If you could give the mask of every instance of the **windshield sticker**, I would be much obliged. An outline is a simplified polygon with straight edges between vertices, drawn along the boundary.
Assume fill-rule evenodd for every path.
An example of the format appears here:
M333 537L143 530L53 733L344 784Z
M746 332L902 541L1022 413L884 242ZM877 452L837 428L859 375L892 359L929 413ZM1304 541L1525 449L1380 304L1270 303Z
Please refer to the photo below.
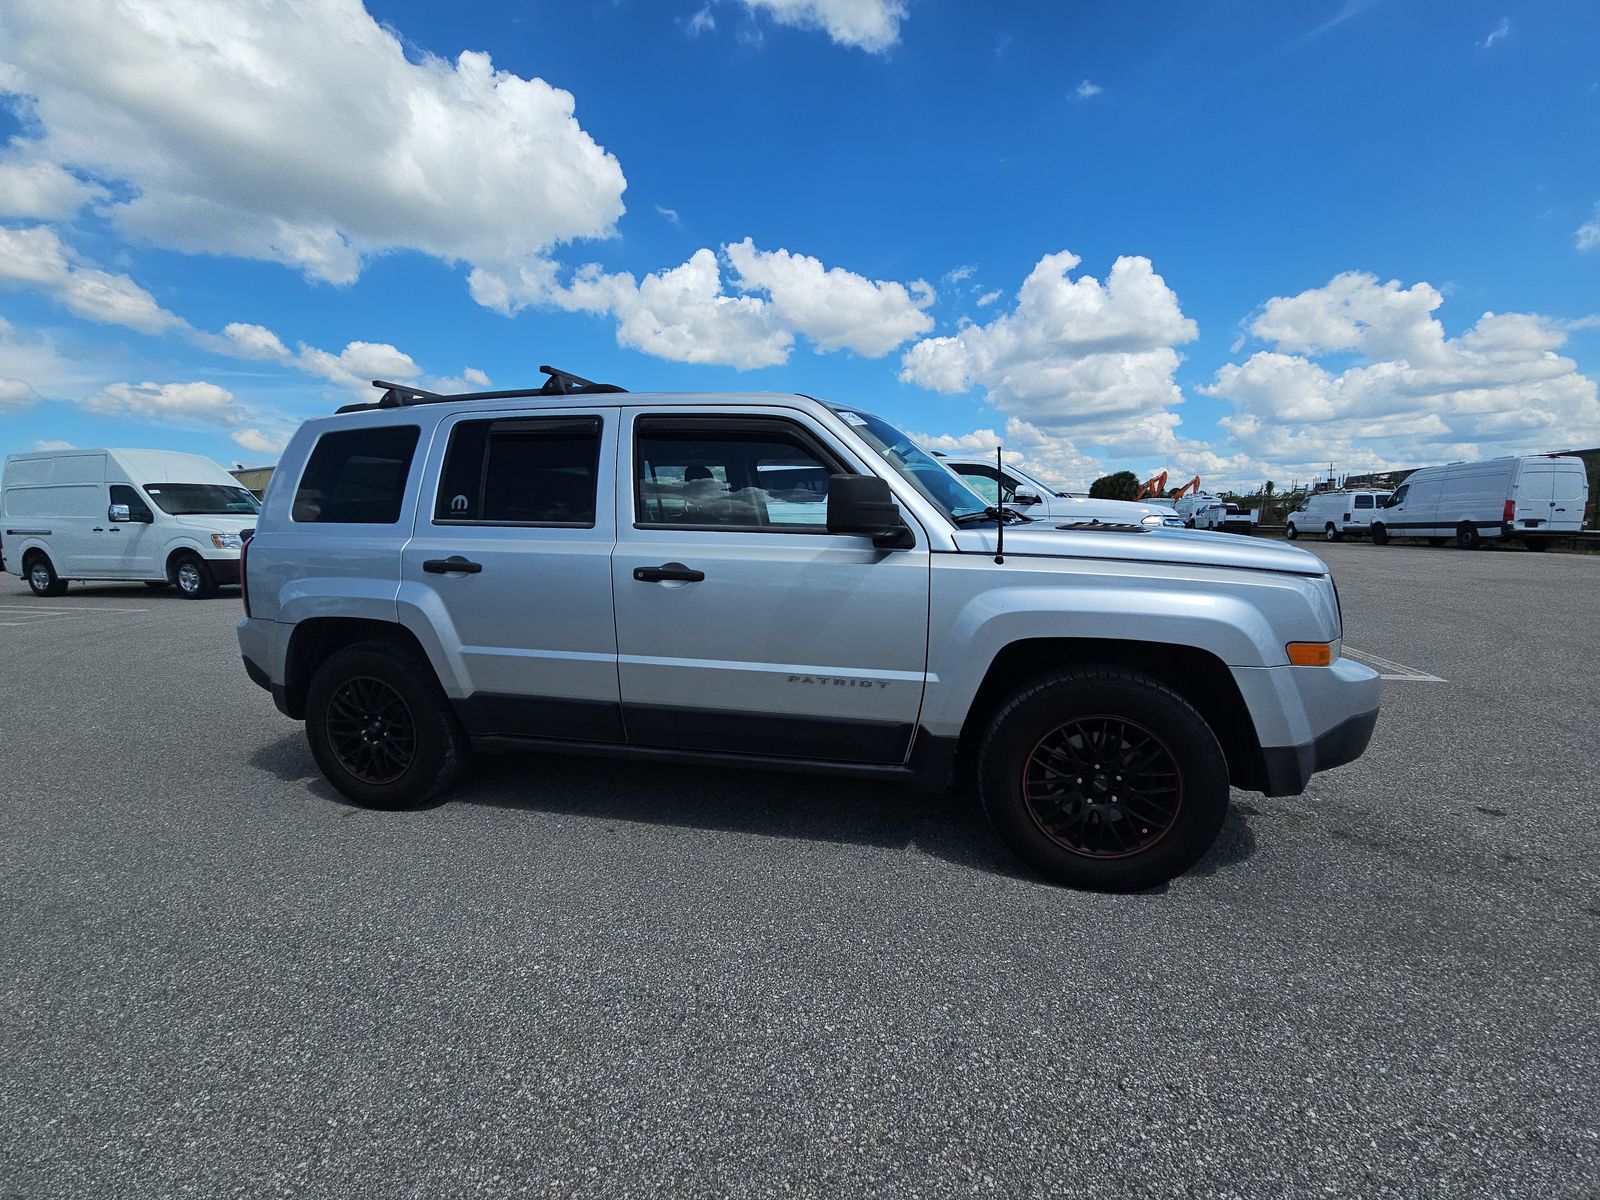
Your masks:
M863 427L867 425L866 419L857 414L852 412L844 411L839 414L844 421L856 427Z

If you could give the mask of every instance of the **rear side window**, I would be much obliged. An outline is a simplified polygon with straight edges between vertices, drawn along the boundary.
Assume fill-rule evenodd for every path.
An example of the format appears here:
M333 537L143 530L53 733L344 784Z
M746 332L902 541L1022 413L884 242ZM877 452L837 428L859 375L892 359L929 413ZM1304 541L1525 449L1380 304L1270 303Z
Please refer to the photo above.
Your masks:
M441 476L433 519L435 523L591 527L595 524L601 418L554 416L459 422L453 430Z
M415 424L334 431L321 436L312 452L293 501L292 520L305 523L396 524L403 506L404 492L420 430Z
M1358 509L1370 509L1374 507L1374 500L1372 496L1368 495L1359 495L1354 498L1354 507Z

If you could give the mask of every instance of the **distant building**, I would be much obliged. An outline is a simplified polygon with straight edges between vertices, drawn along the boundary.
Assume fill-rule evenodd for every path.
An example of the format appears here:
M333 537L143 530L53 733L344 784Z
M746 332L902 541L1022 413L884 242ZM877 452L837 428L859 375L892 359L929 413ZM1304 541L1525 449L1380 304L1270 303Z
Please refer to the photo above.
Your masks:
M258 499L262 497L274 470L272 466L267 467L236 469L230 472L239 482L244 487L253 493Z

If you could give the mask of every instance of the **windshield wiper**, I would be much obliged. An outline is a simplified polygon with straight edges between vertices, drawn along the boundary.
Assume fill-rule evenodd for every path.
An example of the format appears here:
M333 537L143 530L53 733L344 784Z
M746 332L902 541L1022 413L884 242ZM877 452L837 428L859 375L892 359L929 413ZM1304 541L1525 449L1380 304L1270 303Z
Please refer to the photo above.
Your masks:
M1014 509L1007 507L995 507L991 506L979 511L958 515L952 518L957 525L965 525L984 521L993 522L1002 520L1007 523L1029 522L1034 519Z

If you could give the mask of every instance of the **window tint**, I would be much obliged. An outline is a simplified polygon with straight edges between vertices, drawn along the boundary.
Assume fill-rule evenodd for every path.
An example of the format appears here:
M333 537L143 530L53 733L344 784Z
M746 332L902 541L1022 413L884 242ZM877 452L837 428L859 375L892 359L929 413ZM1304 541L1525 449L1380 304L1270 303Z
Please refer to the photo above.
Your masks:
M113 505L128 505L132 519L136 521L153 520L153 513L149 506L132 486L119 484L114 484L109 486L109 503Z
M801 532L825 530L829 476L843 468L802 428L784 420L753 418L648 418L637 421L635 439L636 522L641 525L673 525Z
M297 522L371 524L397 523L403 503L404 489L420 430L414 425L342 430L321 435L311 455L294 498L291 518Z
M1000 486L993 469L967 464L953 467L963 478L969 487L988 503L994 505L1000 502Z
M1405 484L1394 492L1386 506L1392 506L1401 504L1405 499L1409 490L1409 485Z
M595 523L597 476L601 423L598 417L552 417L460 422L452 432L435 506L434 521L439 523L592 527Z
M1372 496L1368 495L1357 495L1354 500L1354 507L1358 509L1364 508L1369 509L1374 508L1374 501Z

